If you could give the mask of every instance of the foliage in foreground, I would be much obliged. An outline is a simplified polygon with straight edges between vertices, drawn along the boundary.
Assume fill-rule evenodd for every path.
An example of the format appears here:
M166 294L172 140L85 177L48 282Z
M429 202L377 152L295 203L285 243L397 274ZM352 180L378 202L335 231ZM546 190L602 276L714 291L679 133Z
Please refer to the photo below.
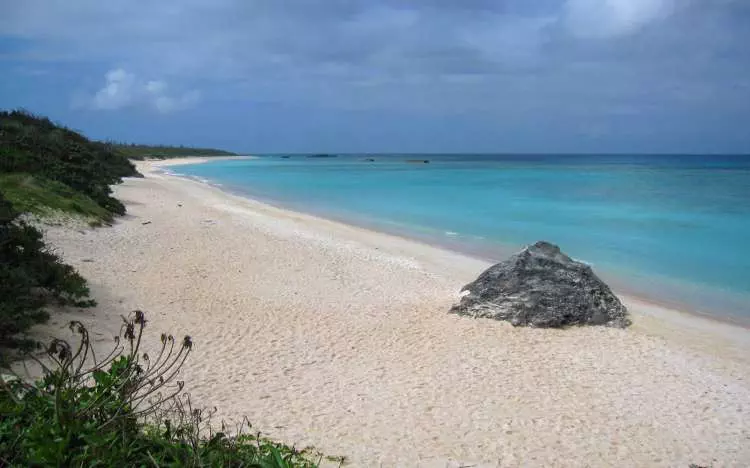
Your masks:
M197 157L204 156L234 156L237 154L227 151L210 148L200 148L180 146L150 145L143 145L119 143L113 145L120 153L131 159L138 159L151 158L162 159L178 157L188 157L193 156Z
M71 330L78 335L78 345L74 347L64 340L53 340L47 351L47 363L37 360L45 369L45 378L32 385L19 380L1 381L0 399L0 465L15 466L166 466L185 467L214 466L272 468L318 466L309 450L302 452L249 433L250 425L240 426L232 436L223 428L217 432L211 426L211 412L193 408L188 394L183 392L183 382L174 380L192 350L192 340L187 336L178 341L170 335L161 334L161 346L154 359L140 350L145 320L143 313L136 311L124 322L113 352L99 360L94 355L87 329L78 322L71 322Z
M19 219L19 215L8 201L0 194L0 364L3 360L2 348L31 345L31 341L17 336L28 330L32 325L46 321L49 316L44 307L52 302L64 305L89 306L94 304L89 298L89 290L84 279L70 266L62 262L58 256L48 250L43 242L42 235L38 230Z
M56 181L93 200L104 209L114 214L125 214L125 207L121 202L111 196L111 185L121 182L122 177L139 175L132 163L109 144L93 141L74 131L54 123L46 118L23 111L0 111L0 173L20 173L29 174L40 180Z

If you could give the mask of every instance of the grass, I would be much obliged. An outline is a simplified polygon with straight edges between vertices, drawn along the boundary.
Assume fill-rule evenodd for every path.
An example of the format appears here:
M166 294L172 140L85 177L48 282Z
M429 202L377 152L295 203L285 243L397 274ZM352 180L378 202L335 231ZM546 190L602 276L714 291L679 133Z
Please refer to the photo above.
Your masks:
M21 110L14 111L0 111L0 174L14 174L21 173L62 183L74 190L89 197L102 207L114 214L125 214L125 206L118 200L111 196L112 190L111 186L122 182L122 177L135 177L139 175L133 164L109 144L89 140L83 135L43 117Z
M112 221L112 213L86 195L71 188L63 183L23 173L12 173L8 174L0 174L0 191L13 205L17 211L33 213L42 216L56 215L60 212L76 215L84 218L94 225Z

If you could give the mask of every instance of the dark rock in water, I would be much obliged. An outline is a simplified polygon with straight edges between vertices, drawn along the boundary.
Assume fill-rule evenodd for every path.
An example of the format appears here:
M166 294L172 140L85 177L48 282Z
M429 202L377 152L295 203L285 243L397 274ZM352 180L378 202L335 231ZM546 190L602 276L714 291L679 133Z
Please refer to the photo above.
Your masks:
M463 315L509 321L513 326L546 327L563 327L571 325L602 325L621 328L627 327L630 323L627 310L606 284L596 276L590 266L572 259L560 251L558 246L540 241L508 259L489 268L474 281L463 288L461 301L451 309L452 313Z
M291 157L287 155L282 155L284 156L280 156L280 158L284 159L288 159Z
M427 160L415 159L411 159L406 161L408 163L422 163L427 164L431 161Z
M339 155L329 154L312 154L314 155L309 155L306 157L311 158L335 158Z
M373 158L367 158L363 160L366 162L375 162L375 159Z

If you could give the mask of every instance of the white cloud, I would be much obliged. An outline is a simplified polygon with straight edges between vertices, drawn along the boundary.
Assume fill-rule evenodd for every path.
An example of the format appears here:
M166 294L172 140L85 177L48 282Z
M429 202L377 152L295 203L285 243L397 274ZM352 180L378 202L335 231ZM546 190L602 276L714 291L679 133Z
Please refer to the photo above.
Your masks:
M676 9L678 0L567 0L565 9L567 24L573 34L582 37L604 37L625 35L636 31L650 23L667 17Z
M91 104L94 109L117 109L131 105L133 102L137 91L135 83L135 76L122 69L115 69L106 73L105 78L106 82L105 86L94 95Z
M162 113L168 113L184 109L193 106L198 102L200 95L198 91L192 90L178 95L170 94L167 82L157 80L144 81L137 78L136 75L121 68L108 71L105 75L105 85L98 91L87 99L83 98L83 103L92 109L101 110L113 110L131 107L143 107L150 108ZM77 103L81 105L81 99L76 99Z

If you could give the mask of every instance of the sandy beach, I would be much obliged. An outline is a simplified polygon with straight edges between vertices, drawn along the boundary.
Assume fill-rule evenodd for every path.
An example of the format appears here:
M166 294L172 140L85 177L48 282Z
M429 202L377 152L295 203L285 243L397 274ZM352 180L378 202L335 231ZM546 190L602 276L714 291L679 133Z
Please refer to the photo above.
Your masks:
M687 467L690 463L715 467L750 467L750 331L624 296L635 324L625 331L600 327L547 330L515 328L506 323L458 317L447 313L461 287L490 265L485 262L409 240L285 210L226 193L212 186L160 172L159 168L182 161L138 162L143 179L129 179L114 190L130 213L110 227L97 229L47 228L47 240L90 281L98 307L78 314L97 331L102 347L119 324L119 316L137 308L147 312L149 340L156 342L161 331L192 335L196 348L182 375L195 402L219 408L219 416L233 421L246 415L259 431L299 447L311 445L330 455L346 455L350 466L446 467L472 463L476 466L628 466ZM64 327L64 318L56 317L51 328Z

